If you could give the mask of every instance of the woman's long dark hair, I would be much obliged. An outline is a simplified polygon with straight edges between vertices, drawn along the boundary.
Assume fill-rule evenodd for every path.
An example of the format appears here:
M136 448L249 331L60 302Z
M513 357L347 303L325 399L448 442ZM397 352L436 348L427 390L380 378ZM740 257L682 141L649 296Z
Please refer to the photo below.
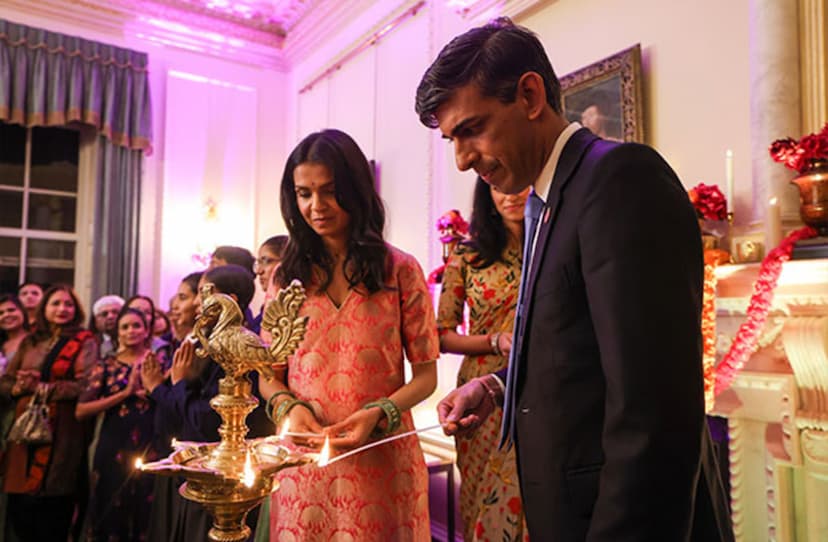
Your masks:
M491 195L491 187L484 181L479 176L476 181L473 197L473 205L469 228L470 239L461 243L478 253L470 264L476 268L485 268L503 259L503 253L508 241L508 232L504 224L502 216L497 210Z
M61 284L57 284L49 288L45 291L42 299L37 308L36 317L35 330L29 337L32 344L51 338L53 331L50 324L46 319L45 314L45 310L52 296L59 291L63 291L69 294L75 307L75 313L73 319L65 325L61 326L60 333L63 337L73 335L83 328L83 322L85 318L84 310L74 290L71 286Z
M333 276L333 262L320 237L306 222L299 211L294 182L294 171L301 164L309 163L325 165L333 176L336 202L350 217L347 251L344 264L345 276L351 288L363 284L370 294L383 289L390 270L388 264L389 250L383 239L385 210L374 184L374 177L367 159L354 140L344 132L330 129L308 135L293 151L287 161L281 184L281 211L291 237L283 253L283 259L274 276L280 287L286 287L294 277L307 285L311 282L314 265L325 274L319 289L323 291L329 286Z
M18 310L22 313L23 319L22 328L27 332L31 331L26 310L22 305L17 296L10 294L0 295L0 305L9 302L16 306ZM6 331L0 328L0 346L8 340L8 335Z

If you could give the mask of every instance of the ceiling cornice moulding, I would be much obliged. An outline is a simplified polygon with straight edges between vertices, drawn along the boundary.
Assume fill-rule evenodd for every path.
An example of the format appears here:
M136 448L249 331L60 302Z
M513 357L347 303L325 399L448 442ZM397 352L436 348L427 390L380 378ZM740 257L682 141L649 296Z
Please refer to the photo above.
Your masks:
M517 18L530 10L551 4L558 0L456 0L453 2L456 12L466 19L472 20L476 23L481 23L486 21L495 17L504 16L512 18Z

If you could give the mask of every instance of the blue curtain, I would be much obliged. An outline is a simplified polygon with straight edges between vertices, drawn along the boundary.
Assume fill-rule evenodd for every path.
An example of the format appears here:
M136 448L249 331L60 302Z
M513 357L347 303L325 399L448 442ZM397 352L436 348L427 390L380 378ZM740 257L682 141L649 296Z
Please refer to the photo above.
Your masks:
M0 121L28 126L57 126L78 122L94 126L99 134L96 185L92 279L92 300L104 294L118 294L126 297L135 293L138 265L139 207L143 154L151 152L152 139L150 93L147 70L148 58L146 54L14 23L0 19Z
M0 120L27 126L60 126L74 121L95 126L99 133L117 145L150 152L152 139L150 94L147 70L148 58L146 54L14 23L0 19Z

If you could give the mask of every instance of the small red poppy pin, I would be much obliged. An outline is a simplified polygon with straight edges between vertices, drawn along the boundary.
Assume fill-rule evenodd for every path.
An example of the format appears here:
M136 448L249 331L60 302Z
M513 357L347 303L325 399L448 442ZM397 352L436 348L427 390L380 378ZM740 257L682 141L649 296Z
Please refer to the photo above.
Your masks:
M544 215L543 222L545 225L548 221L550 216L551 209L548 207L547 207Z

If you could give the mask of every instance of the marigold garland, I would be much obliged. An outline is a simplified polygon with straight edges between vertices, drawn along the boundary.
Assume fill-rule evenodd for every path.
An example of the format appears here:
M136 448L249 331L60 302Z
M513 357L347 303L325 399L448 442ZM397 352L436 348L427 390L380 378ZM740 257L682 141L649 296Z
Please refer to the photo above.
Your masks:
M714 402L715 369L716 351L716 310L715 305L717 281L716 270L719 264L727 262L728 254L720 249L704 250L704 283L702 313L703 361L703 375L705 406L706 412L711 412Z
M780 244L766 255L761 264L758 278L754 284L746 318L735 335L732 345L715 370L715 383L714 392L716 397L730 387L737 374L742 368L747 360L756 349L762 331L765 325L784 262L790 259L795 243L801 240L817 237L817 230L807 226L791 232L784 238ZM703 339L706 346L709 340L715 341L715 326L714 324L711 337L704 335ZM714 293L715 291L715 274L712 279ZM710 328L705 329L703 323L703 332L710 333ZM707 372L704 379L707 387Z

